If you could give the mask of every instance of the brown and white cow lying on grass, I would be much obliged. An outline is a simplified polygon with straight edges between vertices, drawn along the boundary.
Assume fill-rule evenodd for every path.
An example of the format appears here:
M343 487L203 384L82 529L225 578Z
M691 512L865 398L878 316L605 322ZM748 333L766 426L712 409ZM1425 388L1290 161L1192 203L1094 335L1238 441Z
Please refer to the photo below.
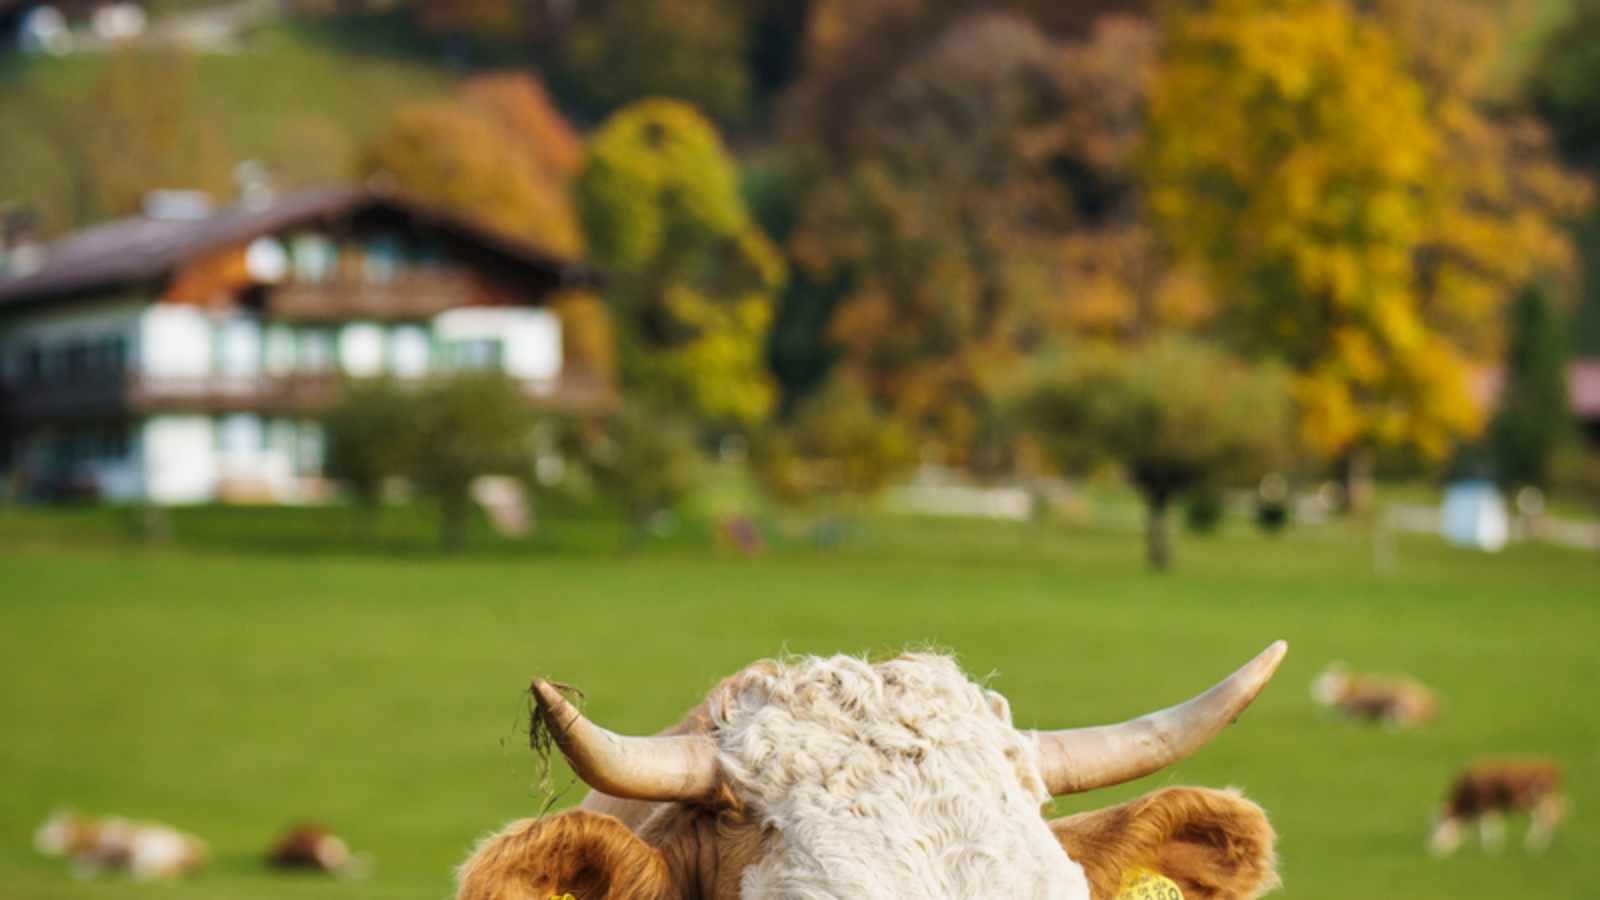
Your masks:
M346 841L320 825L305 824L292 827L275 841L266 855L267 866L277 869L322 872L344 878L358 878L366 875L370 867L369 859L352 853Z
M973 683L948 656L913 654L873 665L848 656L760 662L726 680L678 725L655 737L621 737L590 722L548 681L535 681L535 737L549 735L591 791L577 810L514 822L481 844L457 873L459 900L544 900L569 894L578 900L963 900L970 898L1112 900L1133 878L1156 876L1186 900L1250 900L1277 886L1273 832L1261 809L1234 791L1170 787L1117 806L1048 821L1040 813L1048 799L1140 778L1190 755L1239 715L1265 685L1287 650L1279 641L1213 689L1183 704L1117 725L1055 731L1015 729L1006 699Z
M1384 724L1392 728L1407 728L1422 725L1432 720L1436 712L1437 704L1433 694L1425 685L1415 679L1348 672L1341 663L1333 663L1312 681L1311 694L1317 703L1355 719Z
M1454 779L1428 841L1429 850L1439 857L1453 853L1464 840L1466 829L1476 825L1484 849L1497 850L1504 844L1505 816L1524 812L1531 817L1524 844L1533 853L1547 847L1565 810L1559 766L1547 759L1481 761L1467 768Z
M117 817L97 818L63 810L55 812L35 833L35 847L43 855L68 858L79 877L91 877L104 873L123 873L137 880L171 879L193 873L207 863L209 852L206 844L196 837L160 823L139 822Z

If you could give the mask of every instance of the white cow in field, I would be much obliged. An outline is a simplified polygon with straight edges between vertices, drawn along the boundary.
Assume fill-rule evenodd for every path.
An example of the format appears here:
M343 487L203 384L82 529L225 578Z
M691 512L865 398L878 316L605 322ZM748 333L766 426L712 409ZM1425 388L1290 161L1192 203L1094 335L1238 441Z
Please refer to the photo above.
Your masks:
M1116 725L1055 731L1017 730L1005 698L972 682L948 656L913 654L874 664L845 656L759 662L726 680L678 725L655 737L622 737L588 721L550 681L534 681L536 739L548 734L592 791L577 810L514 822L479 846L458 872L458 900L545 900L566 895L582 900L932 900L979 898L1110 900L1137 882L1151 889L1145 896L1249 900L1277 886L1272 831L1262 810L1236 792L1171 787L1110 808L1047 821L1040 811L1050 798L1128 781L1154 772L1194 752L1240 714L1275 672L1287 648L1280 641L1211 690L1181 705Z

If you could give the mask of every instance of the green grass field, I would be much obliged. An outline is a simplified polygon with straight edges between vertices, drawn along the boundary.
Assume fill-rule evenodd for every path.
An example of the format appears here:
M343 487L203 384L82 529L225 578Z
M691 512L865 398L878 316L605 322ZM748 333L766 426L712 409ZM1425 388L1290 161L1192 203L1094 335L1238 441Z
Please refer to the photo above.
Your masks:
M1600 712L1591 695L1600 678L1600 558L1528 546L1492 558L1451 550L1428 538L1402 540L1397 570L1379 577L1358 529L1336 525L1268 538L1243 530L1180 542L1178 571L1162 577L1142 570L1137 534L1115 529L875 519L834 552L788 543L753 561L687 537L622 555L601 530L553 532L525 544L479 542L462 558L443 558L406 522L380 527L375 550L356 546L332 513L244 511L180 513L172 543L147 548L126 534L127 513L0 512L0 766L0 895L18 898L445 898L451 870L480 834L550 803L523 737L529 676L547 673L584 689L592 716L615 728L645 732L672 721L719 677L756 658L786 651L891 653L907 645L946 647L1009 696L1020 726L1064 726L1125 718L1201 690L1279 636L1292 646L1279 678L1244 718L1188 763L1133 785L1060 802L1063 811L1108 803L1166 784L1240 785L1269 810L1280 833L1285 898L1593 897L1600 889ZM1564 762L1571 784L1572 818L1546 856L1486 855L1474 846L1445 862L1422 852L1424 828L1453 768L1479 754L1548 753ZM62 863L33 854L31 830L60 805L169 821L209 839L216 857L205 874L177 886L73 881ZM1308 702L1307 682L1329 660L1424 677L1442 694L1439 723L1417 733L1386 733L1328 719ZM268 874L257 857L278 829L303 818L328 823L376 860L371 880L345 883ZM582 796L558 769L556 807Z

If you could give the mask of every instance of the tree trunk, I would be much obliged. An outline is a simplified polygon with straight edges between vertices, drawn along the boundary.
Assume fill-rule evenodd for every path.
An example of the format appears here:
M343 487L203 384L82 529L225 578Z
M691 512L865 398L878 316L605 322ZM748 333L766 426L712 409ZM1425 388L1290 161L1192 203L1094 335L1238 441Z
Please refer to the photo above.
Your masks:
M1339 476L1341 491L1339 512L1343 514L1362 513L1370 507L1373 495L1373 472L1374 462L1370 448L1358 446L1348 451L1339 464Z
M1147 514L1146 531L1147 560L1150 566L1157 571L1165 571L1170 567L1171 553L1169 531L1167 523L1170 500L1169 496L1163 492L1146 493L1146 510Z

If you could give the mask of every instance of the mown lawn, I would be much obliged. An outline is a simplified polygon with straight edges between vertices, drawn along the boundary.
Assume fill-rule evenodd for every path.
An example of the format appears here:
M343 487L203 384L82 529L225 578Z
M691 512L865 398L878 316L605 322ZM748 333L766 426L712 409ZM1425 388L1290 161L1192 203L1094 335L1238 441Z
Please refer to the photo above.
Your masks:
M1592 697L1600 676L1600 558L1525 546L1491 559L1418 538L1401 541L1398 568L1379 577L1358 529L1338 525L1267 538L1244 530L1180 543L1179 571L1162 577L1141 569L1137 535L1120 530L893 519L859 525L831 552L788 543L753 561L687 538L620 554L602 530L478 546L461 558L442 558L407 524L377 529L377 549L362 549L328 513L237 512L180 514L170 543L146 547L126 535L127 514L0 512L0 895L19 898L441 898L450 894L450 871L480 834L549 802L522 736L529 676L546 673L583 688L594 717L616 728L645 732L671 721L720 676L755 658L782 652L892 652L907 645L948 647L1008 695L1021 725L1059 726L1118 719L1187 697L1281 636L1292 651L1275 684L1240 722L1189 763L1140 783L1062 802L1063 811L1106 803L1167 783L1239 784L1269 809L1280 832L1286 898L1592 897L1600 887L1600 706ZM1487 856L1474 847L1443 863L1422 852L1424 827L1453 767L1485 753L1551 753L1568 767L1572 820L1545 857ZM216 855L210 871L185 884L157 886L77 881L30 849L31 830L60 805L169 821L208 838ZM1423 732L1392 734L1330 720L1309 704L1306 683L1327 660L1424 677L1443 695L1441 721ZM272 876L256 860L277 829L302 818L329 823L376 860L372 879L348 883ZM560 769L551 779L563 806L582 795Z

